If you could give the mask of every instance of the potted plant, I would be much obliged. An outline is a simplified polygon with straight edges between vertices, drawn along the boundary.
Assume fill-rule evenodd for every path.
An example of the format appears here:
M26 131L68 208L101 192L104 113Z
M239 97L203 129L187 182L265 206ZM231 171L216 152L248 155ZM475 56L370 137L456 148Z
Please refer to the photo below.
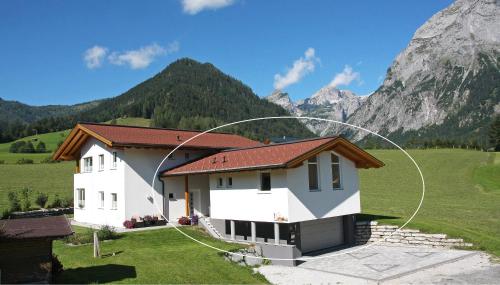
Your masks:
M178 224L181 225L190 225L191 223L190 219L188 217L184 217L184 216L180 218L179 217Z
M144 222L144 226L146 226L147 227L152 225L153 224L153 220L152 216L149 215L145 215L147 216L144 216L143 220Z
M191 225L198 225L199 217L197 215L193 215L192 217L191 215Z

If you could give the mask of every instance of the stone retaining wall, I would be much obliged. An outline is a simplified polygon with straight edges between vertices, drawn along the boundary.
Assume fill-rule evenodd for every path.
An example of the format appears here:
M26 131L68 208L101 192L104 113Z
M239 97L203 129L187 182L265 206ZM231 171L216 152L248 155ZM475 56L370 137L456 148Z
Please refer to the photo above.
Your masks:
M410 229L403 229L396 232L398 226L384 225L378 225L378 222L374 221L362 221L356 223L355 236L355 244L364 244L377 241L387 244L399 244L419 246L446 247L469 247L474 244L464 242L463 239L455 239L447 238L447 234L432 234L422 233L418 230Z

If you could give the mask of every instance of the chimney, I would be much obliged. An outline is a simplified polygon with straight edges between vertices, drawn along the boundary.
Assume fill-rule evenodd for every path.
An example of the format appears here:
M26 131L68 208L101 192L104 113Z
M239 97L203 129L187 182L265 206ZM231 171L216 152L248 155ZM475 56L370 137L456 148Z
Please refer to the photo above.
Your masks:
M269 145L271 141L269 141L271 140L267 138L262 142L266 145Z
M177 135L176 137L177 141L181 141L181 139L180 135Z

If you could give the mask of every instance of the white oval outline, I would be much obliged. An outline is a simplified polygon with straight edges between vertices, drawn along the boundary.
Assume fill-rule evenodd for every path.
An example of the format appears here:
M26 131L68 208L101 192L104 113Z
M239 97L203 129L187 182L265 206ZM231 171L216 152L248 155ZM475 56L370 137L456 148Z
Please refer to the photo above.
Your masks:
M387 237L382 240L385 240L401 230L416 216L422 205L425 195L425 181L420 168L412 156L397 144L385 137L365 128L347 123L334 120L303 116L305 117L287 116L273 116L271 117L264 117L242 120L225 124L202 132L188 139L176 147L169 153L164 158L159 164L154 174L152 182L151 193L155 192L154 188L156 179L160 168L167 158L183 145L196 138L205 134L216 130L225 127L241 123L263 120L280 119L294 119L298 120L303 119L310 120L323 121L337 123L365 131L369 133L377 136L392 144L404 153L412 162L418 170L422 183L422 195L417 208L411 216L402 226L398 228ZM266 260L289 261L301 260L299 261L322 259L356 252L373 246L383 241L379 240L359 247L350 251L345 251L338 253L334 253L330 255L313 256L309 256L297 258L274 258L254 256L247 256L251 258ZM167 219L156 204L154 199L153 204L162 217L178 231L188 238L202 245L220 252L237 256L246 257L247 255L235 252L224 250L195 239L181 230ZM221 240L226 242L230 242L232 241Z

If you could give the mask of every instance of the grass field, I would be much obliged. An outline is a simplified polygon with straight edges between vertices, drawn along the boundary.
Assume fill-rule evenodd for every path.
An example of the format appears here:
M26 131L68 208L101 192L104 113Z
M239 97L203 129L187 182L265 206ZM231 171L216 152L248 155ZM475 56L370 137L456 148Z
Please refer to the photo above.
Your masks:
M60 241L54 242L54 252L59 258L65 269L56 282L61 283L76 283L80 284L97 283L169 283L212 284L216 283L245 284L268 283L260 274L254 274L251 268L243 267L226 261L216 251L194 242L183 236L173 228L130 233L125 234L119 239L100 243L104 258L93 258L93 245L69 246ZM186 233L202 241L225 250L237 249L239 246L212 239L198 230L190 228L182 228ZM112 255L113 251L116 255Z
M425 179L426 187L425 199L423 205L418 214L409 226L430 232L445 233L454 237L461 237L476 244L480 248L500 257L500 200L499 165L495 163L497 154L463 150L437 149L439 150L415 150L409 151L421 168ZM401 225L410 217L417 207L422 192L420 179L416 169L402 152L394 150L380 150L371 152L387 164L381 169L365 170L361 172L361 189L362 209L364 213L384 216L378 219L386 223Z
M151 125L151 121L150 119L134 117L128 117L124 118L117 118L116 120L116 124L119 125L137 126L142 127L150 127ZM108 121L104 123L111 123L111 121Z

